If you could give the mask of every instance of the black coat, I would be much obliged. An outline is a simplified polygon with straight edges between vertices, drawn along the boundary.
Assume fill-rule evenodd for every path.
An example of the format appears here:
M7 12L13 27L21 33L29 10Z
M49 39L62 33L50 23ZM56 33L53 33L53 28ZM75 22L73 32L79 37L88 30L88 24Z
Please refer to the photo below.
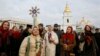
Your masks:
M100 50L100 33L95 33L94 35L98 46Z
M82 39L82 43L84 40L85 44L84 45L83 50L80 54L80 56L96 56L96 51L98 48L96 41L93 35L89 35L92 40L92 43L91 41L89 45L87 44L88 42L86 40L88 35L87 35L83 33L82 36L81 34L83 41Z
M56 35L57 34L59 42L56 46L56 56L60 56L61 54L61 48L60 41L62 33L60 30L55 31Z

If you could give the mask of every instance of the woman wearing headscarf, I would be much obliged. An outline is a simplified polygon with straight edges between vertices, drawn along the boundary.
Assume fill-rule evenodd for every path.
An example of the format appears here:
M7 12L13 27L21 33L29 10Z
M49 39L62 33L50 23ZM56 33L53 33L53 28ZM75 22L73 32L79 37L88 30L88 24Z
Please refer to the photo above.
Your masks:
M73 52L73 48L75 47L76 43L75 38L75 34L74 34L72 26L68 26L67 29L66 33L64 35L63 33L62 39L61 43L62 41L61 45L62 43L62 49L63 47L62 52L61 56L73 56L74 55Z
M82 45L81 44L80 47L80 52L81 50L80 56L96 56L96 50L98 47L92 32L92 28L88 25L86 25L84 29L84 31L81 35L80 41ZM84 44L82 44L82 43L83 43Z

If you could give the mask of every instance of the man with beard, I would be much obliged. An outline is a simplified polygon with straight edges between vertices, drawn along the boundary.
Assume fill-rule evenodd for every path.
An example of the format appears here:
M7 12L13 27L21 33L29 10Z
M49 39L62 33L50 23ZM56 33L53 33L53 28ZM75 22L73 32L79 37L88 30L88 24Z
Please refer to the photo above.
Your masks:
M56 56L60 56L60 52L61 54L60 50L61 51L60 40L62 33L61 29L60 31L60 26L58 24L54 24L54 32L57 34L59 42L56 46Z
M46 32L46 30L44 28L43 24L41 22L38 26L39 30L39 34L41 37L42 45L41 43L42 47L41 52L41 56L45 56L45 51L46 51L45 47L45 43L44 36Z
M53 31L53 27L50 25L48 25L48 28L46 33L44 37L45 41L45 46L46 52L46 56L55 56L56 52L56 45L59 43L57 34Z
M44 34L46 33L44 27L42 23L41 22L38 26L39 30L39 33L42 38L44 38Z

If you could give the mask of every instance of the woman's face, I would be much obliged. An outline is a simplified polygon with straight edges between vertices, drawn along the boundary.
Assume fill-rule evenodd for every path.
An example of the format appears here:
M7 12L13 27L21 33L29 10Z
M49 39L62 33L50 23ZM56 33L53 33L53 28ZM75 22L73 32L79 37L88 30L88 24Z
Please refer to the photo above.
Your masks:
M6 22L3 24L3 28L4 30L8 30L9 28L9 24L10 23Z
M39 29L37 28L33 28L32 33L32 34L36 36L39 35Z
M18 29L15 25L14 30L15 31L19 30Z
M67 28L67 33L71 33L72 29L71 28Z
M89 31L91 30L89 26L86 26L86 30Z

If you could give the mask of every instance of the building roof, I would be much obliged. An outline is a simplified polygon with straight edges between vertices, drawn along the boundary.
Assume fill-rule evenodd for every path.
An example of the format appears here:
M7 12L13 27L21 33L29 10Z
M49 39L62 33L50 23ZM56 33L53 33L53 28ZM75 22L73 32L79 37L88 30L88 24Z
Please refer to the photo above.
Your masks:
M2 21L6 20L14 23L27 24L32 24L32 22L29 22L29 21L25 19L15 18L0 18L0 21Z

